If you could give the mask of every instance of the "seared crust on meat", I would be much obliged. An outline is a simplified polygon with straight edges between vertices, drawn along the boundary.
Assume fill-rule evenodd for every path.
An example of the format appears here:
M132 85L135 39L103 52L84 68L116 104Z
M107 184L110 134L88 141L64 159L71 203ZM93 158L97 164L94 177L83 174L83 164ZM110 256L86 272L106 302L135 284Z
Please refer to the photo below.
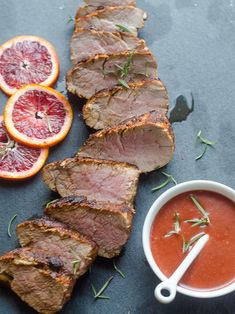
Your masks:
M173 131L167 118L162 112L153 111L136 118L125 121L121 124L115 127L102 130L91 135L78 152L76 156L90 158L97 155L104 159L123 161L135 164L139 168L141 172L148 172L164 166L172 159L174 150L174 138ZM154 131L158 133L158 138L152 135ZM125 153L130 149L132 153L131 155ZM144 129L148 131L145 136ZM163 149L163 154L158 150ZM147 152L148 147L152 148Z
M17 249L6 254L0 257L0 280L8 284L11 288L21 299L38 312L44 314L53 314L61 310L63 306L69 299L71 295L75 281L74 279L63 272L63 268L60 268L60 261L56 258L45 258L40 253L40 251L36 252L32 252L30 248L25 248L21 249Z
M85 61L90 58L94 58L96 55L101 54L112 55L120 52L131 51L149 51L144 40L140 39L133 35L129 33L99 31L91 29L78 29L74 31L74 32L70 42L71 60L72 64L76 65L79 62Z
M129 89L124 89L120 86L116 86L114 89L102 91L96 94L91 98L87 102L83 107L83 117L88 126L95 129L102 129L115 126L122 123L128 118L132 119L146 113L156 110L162 111L163 113L167 113L168 107L168 94L166 88L159 78L152 80L137 82L129 84Z
M130 57L132 61L128 74L125 78L126 83L139 82L146 80L157 78L157 63L155 58L150 51L139 51L133 52L127 51L125 52L117 53L112 55L102 54L92 57L85 61L80 62L68 71L66 78L66 82L68 91L82 98L89 98L93 96L98 92L105 89L112 89L116 86L120 85L119 81L120 79L120 66L123 66ZM94 74L96 75L94 79Z
M133 208L125 205L114 205L108 202L101 202L81 200L81 198L71 197L67 197L56 201L45 208L45 213L49 216L64 222L74 229L86 235L96 242L99 248L97 254L103 257L111 258L119 254L123 246L128 239L131 231L133 216L135 212Z
M117 23L125 26L135 35L137 35L137 29L144 27L144 21L147 17L146 13L142 10L138 8L131 6L109 6L102 9L94 11L88 14L80 17L78 12L76 15L75 22L75 29L82 28L88 28L88 29L92 28L98 30L115 31L119 31L121 30L117 27Z

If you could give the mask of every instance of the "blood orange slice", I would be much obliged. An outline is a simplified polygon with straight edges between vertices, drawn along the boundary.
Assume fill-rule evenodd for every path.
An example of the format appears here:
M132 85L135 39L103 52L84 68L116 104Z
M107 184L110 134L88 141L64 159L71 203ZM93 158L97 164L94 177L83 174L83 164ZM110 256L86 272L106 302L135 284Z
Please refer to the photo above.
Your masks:
M7 130L13 139L26 145L39 148L53 146L64 139L70 130L73 116L72 109L66 98L61 94L51 88L33 84L24 87L17 91L14 95L10 97L4 111L4 119Z
M45 40L36 36L18 36L3 44L0 48L0 87L6 94L11 95L15 93L17 89L18 89L29 84L39 84L45 86L50 86L57 80L59 72L59 63L57 54L53 46Z
M20 144L16 142L11 138L6 130L4 125L3 116L0 116L0 178L15 180L25 179L30 177L34 175L41 169L45 162L48 156L48 148L38 149L30 148L24 145Z

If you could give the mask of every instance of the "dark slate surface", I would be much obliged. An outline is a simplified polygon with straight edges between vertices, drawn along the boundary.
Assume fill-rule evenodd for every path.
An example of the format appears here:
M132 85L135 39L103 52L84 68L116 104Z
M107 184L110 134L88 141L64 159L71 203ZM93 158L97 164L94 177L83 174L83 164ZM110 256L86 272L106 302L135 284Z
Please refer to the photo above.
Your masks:
M191 107L191 93L194 95L195 109L184 122L173 124L176 140L176 150L173 161L166 167L166 171L172 174L180 182L193 179L207 179L216 180L235 188L235 169L234 154L235 126L234 122L235 114L235 90L234 86L235 78L235 0L145 0L139 1L139 6L147 10L149 14L149 19L140 34L144 37L156 56L159 64L159 76L165 83L169 91L171 109L174 105L177 97L183 94ZM126 275L126 280L113 271L112 262L98 260L89 275L85 276L77 285L72 300L65 307L62 313L67 314L77 313L88 314L208 314L235 314L235 294L211 300L201 300L179 295L171 305L162 305L156 302L153 295L153 290L158 281L148 266L144 256L141 241L141 233L145 216L151 204L162 191L152 194L150 189L164 180L159 170L142 177L137 198L137 211L131 238L123 254L116 262ZM63 77L70 66L68 44L73 28L72 24L66 24L69 14L73 15L77 6L82 1L68 0L21 0L0 0L0 44L14 36L24 34L34 34L44 37L55 45L61 61L61 73L57 87L58 91L65 91ZM14 183L0 182L0 254L14 248L17 244L15 236L9 239L6 230L9 219L16 213L18 214L17 223L24 220L35 214L42 214L42 204L53 196L43 184L40 175L24 183ZM72 130L66 140L62 144L51 150L49 161L54 161L74 154L88 136L88 131L82 121L80 113L81 104L75 99L73 103L75 117ZM29 314L34 313L6 288L0 288L0 314ZM207 137L218 142L215 149L208 149L206 156L201 161L195 162L195 157L200 153L202 148L195 141L196 134L200 128ZM98 290L111 275L116 275L106 293L112 299L94 301L91 291L92 282ZM7 97L0 93L0 105L3 110Z

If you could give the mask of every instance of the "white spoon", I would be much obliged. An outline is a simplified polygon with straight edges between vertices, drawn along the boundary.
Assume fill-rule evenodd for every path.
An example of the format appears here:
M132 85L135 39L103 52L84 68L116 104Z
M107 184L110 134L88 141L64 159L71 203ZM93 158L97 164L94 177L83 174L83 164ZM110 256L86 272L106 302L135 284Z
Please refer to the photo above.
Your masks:
M154 293L156 298L159 302L167 304L174 300L174 299L176 295L176 291L177 285L180 280L187 270L192 263L199 254L204 247L207 242L210 236L206 234L200 238L177 269L176 270L171 277L160 283L155 289ZM163 290L167 290L169 294L167 297L162 294Z

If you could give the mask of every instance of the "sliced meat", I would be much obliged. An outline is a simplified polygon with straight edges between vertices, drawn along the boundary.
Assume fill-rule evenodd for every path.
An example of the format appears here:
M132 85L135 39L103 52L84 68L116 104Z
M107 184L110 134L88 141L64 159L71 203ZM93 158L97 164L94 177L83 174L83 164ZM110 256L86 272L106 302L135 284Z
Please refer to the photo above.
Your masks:
M123 31L118 25L125 27L128 31L137 36L137 29L144 27L144 20L146 17L146 13L142 10L138 8L131 6L115 6L113 7L107 7L102 10L98 10L91 13L85 16L77 17L75 21L75 28L77 29L81 28L84 29L94 29L98 31L108 31L112 32L119 31Z
M135 165L143 172L148 172L164 166L172 159L174 150L174 140L173 133L168 120L164 114L157 112L151 112L125 123L112 128L108 128L91 135L85 144L80 149L77 155L80 157L93 157L98 156L103 159L127 162Z
M135 166L124 163L120 163L109 161L91 159L75 158L70 158L64 160L46 165L43 170L43 179L50 189L59 193L62 197L74 195L77 196L84 196L88 198L88 200L105 201L116 204L125 204L132 205L136 194L139 175L139 171Z
M98 54L105 54L109 55L127 51L134 51L132 50L141 51L147 51L148 49L146 46L145 41L127 33L113 32L115 33L92 30L81 29L74 32L71 42L71 61L74 65L80 62L96 56Z
M119 254L123 246L127 241L131 231L132 220L134 212L134 210L128 206L116 205L104 202L86 201L85 199L73 197L66 198L63 198L47 206L45 210L46 214L54 218L67 224L72 228L91 238L95 242L96 242L99 248L98 253L101 257L111 258Z
M116 54L111 56L105 55L99 55L84 62L79 63L68 72L67 77L67 88L70 92L78 95L79 97L90 98L103 89L111 89L116 86L122 84L124 80L127 84L133 82L145 81L147 80L156 78L157 74L156 72L157 64L155 59L151 52L126 52L124 53Z
M0 281L9 284L12 290L25 302L39 313L48 314L54 314L61 310L63 306L68 300L70 298L75 281L69 276L60 271L61 267L61 262L57 258L45 259L40 255L40 251L36 253L27 248L23 248L12 251L0 257Z
M120 6L120 4L121 2L121 6L136 6L136 1L134 0L124 0L120 2L120 1L121 0L112 0L106 1L108 0L88 1L84 1L88 4L86 6L80 7L77 11L76 18L83 16L84 16L93 12L96 10L100 10L105 8L103 7L112 6Z
M128 119L136 117L154 110L160 110L164 113L167 113L168 107L168 95L165 87L160 80L150 80L152 81L147 81L131 84L129 89L124 89L120 87L117 87L110 91L105 91L98 93L87 102L83 109L83 116L87 125L92 128L97 129L102 129L115 126Z
M21 247L29 246L33 250L40 250L47 257L53 256L60 258L63 263L65 269L69 274L73 275L77 278L84 274L89 268L95 259L97 254L97 248L95 243L89 240L77 232L72 231L62 224L49 219L50 218L42 218L23 222L17 226L17 234Z

